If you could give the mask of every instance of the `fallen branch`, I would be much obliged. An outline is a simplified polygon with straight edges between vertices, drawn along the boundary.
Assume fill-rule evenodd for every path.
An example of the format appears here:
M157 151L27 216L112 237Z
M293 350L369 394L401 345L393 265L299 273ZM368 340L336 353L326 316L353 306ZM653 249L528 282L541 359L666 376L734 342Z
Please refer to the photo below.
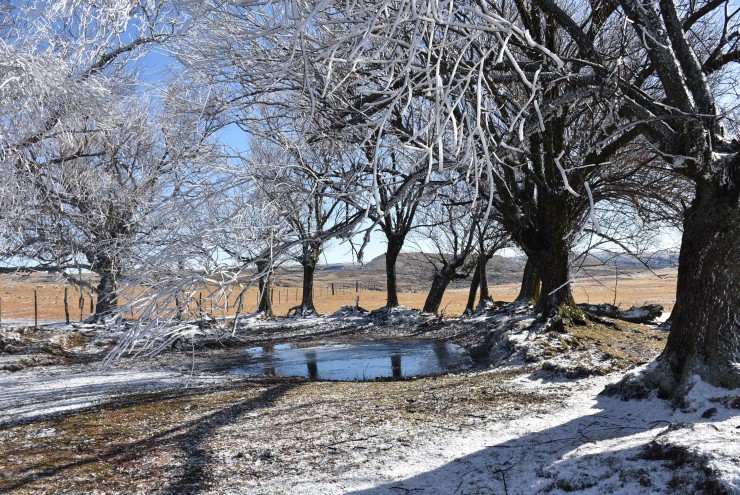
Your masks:
M591 304L578 304L578 307L586 313L599 317L603 316L630 322L635 323L654 323L656 318L660 317L663 311L662 305L652 304L634 308L634 306L627 310L622 310L615 306L607 303L595 305Z

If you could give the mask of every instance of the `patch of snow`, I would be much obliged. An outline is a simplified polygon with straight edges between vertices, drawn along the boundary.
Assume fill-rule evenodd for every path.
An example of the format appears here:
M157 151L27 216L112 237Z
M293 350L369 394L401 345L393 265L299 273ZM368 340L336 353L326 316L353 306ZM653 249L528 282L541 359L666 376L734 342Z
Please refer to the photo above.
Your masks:
M76 372L67 367L56 367L51 374L39 376L38 370L33 368L10 374L0 374L0 388L2 399L0 403L0 424L23 422L59 413L80 410L108 401L123 392L136 392L186 386L192 383L192 377L185 373L158 371L94 371ZM209 378L203 377L195 380L203 381Z

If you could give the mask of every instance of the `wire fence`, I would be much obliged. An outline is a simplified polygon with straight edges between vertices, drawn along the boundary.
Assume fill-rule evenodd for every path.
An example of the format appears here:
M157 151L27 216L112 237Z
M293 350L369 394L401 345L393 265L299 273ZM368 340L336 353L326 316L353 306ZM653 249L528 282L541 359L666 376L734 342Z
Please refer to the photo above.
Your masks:
M35 326L52 323L84 321L95 313L96 295L72 285L62 284L10 284L0 290L0 327L4 325L31 324ZM217 317L233 317L238 313L242 315L257 312L260 291L254 286L244 291L238 288L229 290L205 288L184 293L163 303L160 310L174 311L178 307L178 315L185 319L201 317L205 314ZM360 306L369 310L376 309L386 304L385 287L373 281L337 281L314 284L314 305L320 314L330 314L345 306ZM274 286L270 290L274 315L285 316L289 310L301 304L303 293L303 287ZM142 313L142 304L132 302L125 292L119 297L119 306L125 319L138 319ZM422 307L426 293L414 291L398 293L401 304L410 307Z

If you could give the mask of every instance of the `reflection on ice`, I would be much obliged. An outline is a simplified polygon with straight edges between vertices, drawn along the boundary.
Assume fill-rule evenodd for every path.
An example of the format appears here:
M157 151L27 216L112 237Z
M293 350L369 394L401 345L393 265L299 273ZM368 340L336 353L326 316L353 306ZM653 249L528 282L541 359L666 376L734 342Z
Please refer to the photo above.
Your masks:
M281 376L302 376L314 380L371 380L381 378L400 379L413 376L440 374L451 370L468 368L472 362L463 349L453 344L441 342L415 341L404 341L400 342L368 342L300 348L292 344L281 344L247 349L245 353L246 361L244 365L233 368L230 372L234 374L248 374L252 375L267 374Z

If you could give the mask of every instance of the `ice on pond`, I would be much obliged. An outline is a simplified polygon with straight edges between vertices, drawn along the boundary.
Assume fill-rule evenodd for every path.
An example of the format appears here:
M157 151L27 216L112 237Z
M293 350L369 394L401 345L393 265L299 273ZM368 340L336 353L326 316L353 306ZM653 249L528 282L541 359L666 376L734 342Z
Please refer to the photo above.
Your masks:
M469 368L473 363L463 348L450 343L423 341L395 341L393 342L361 342L305 347L289 344L249 348L245 352L245 363L230 370L232 374L291 376L302 376L314 380L372 380L381 378L400 379L415 376L440 374L453 370Z

